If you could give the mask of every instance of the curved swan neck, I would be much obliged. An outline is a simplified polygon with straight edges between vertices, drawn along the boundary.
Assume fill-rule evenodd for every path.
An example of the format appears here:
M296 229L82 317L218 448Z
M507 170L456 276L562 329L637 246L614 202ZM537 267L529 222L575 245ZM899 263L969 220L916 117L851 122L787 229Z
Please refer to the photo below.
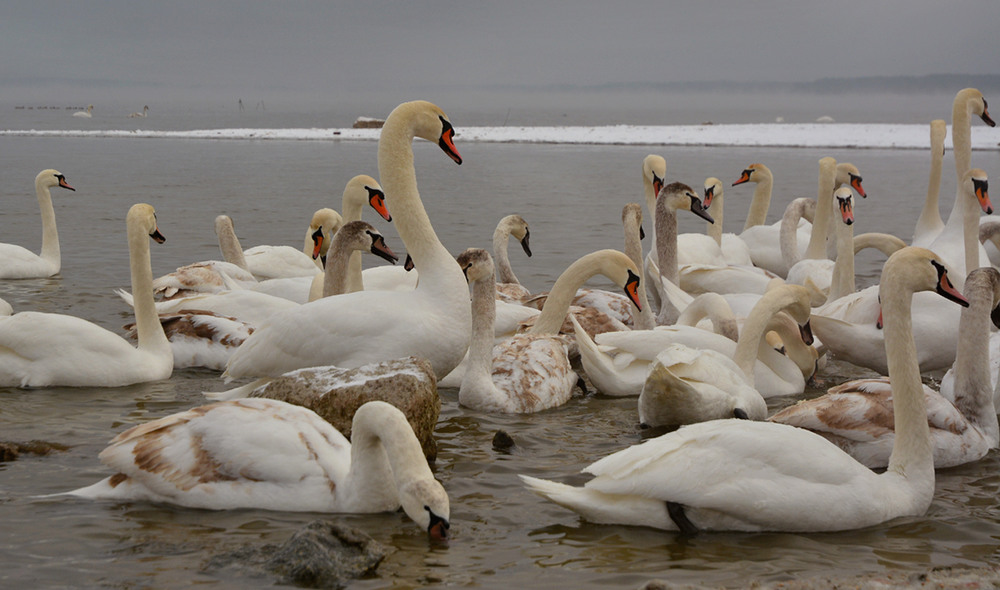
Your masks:
M862 250L868 248L873 248L878 250L888 257L900 249L907 246L903 240L891 234L876 232L867 232L853 237L855 255Z
M993 268L981 268L970 272L965 285L965 295L971 306L962 310L959 328L960 337L955 362L955 405L961 413L990 436L994 442L1000 439L993 397L989 353L990 324L989 317L1000 292L1000 274Z
M35 185L37 201L39 206L42 225L42 244L40 257L54 266L56 273L61 269L61 254L54 210L51 199L51 193L49 187L42 183L42 174L36 177Z
M385 497L386 475L391 475L396 491L410 483L434 478L410 425L401 412L391 410L370 402L358 409L352 422L351 439L351 463L348 475L345 479L351 488L350 495L357 498L364 498L368 496Z
M387 207L392 213L398 234L412 258L421 278L417 288L432 284L427 278L442 268L452 268L464 282L454 260L442 244L434 231L419 195L416 179L412 142L417 133L416 121L421 103L403 103L390 113L381 131L378 147L378 162L379 176L385 195Z
M955 200L947 222L949 225L955 220L962 220L964 212L969 205L962 197L962 180L965 174L971 167L971 113L976 101L981 99L981 93L974 89L966 88L958 92L953 102L952 119L952 141L956 175L958 185Z
M675 325L696 326L698 322L707 317L712 323L714 332L737 342L739 337L738 324L730 306L723 296L717 293L707 292L696 297L679 315Z
M833 193L836 181L836 159L826 156L819 161L820 168L816 204L817 209L805 258L810 259L826 259L826 244L832 212Z
M534 334L557 334L562 326L577 291L588 279L598 274L603 274L610 278L614 276L612 268L612 260L618 257L625 258L624 254L613 250L599 250L582 257L570 265L558 278L552 288L535 323L527 332Z
M816 201L808 198L796 198L787 206L782 218L779 230L779 245L783 261L789 268L801 259L798 244L798 228L800 221L804 217L811 217L815 219L815 213Z
M628 203L623 209L624 245L624 252L637 268L643 268L642 248L640 235L642 211L639 203ZM635 329L653 329L655 325L655 317L649 305L646 288L644 286L638 290L641 310L635 324Z
M766 223L772 193L773 177L769 169L761 165L754 174L756 185L744 227L744 230L756 225L762 225Z
M216 218L215 224L215 228L219 243L221 253L224 261L234 264L245 270L249 270L242 247L235 233L234 226L231 218L225 215L221 215Z
M138 349L172 354L170 344L163 330L155 305L149 243L151 237L129 217L127 225L127 235L130 263L131 286L138 344Z
M930 123L931 165L927 193L922 210L917 220L914 235L921 235L938 232L945 226L940 213L939 204L939 197L944 155L944 144L946 133L946 121L937 118Z
M745 320L737 342L736 348L733 354L733 360L752 381L754 377L755 366L760 346L765 337L768 325L773 315L785 307L786 301L778 295L778 291L774 290L767 293L756 303Z
M721 183L715 183L713 189L713 194L711 203L708 209L708 213L714 219L714 223L706 223L706 231L707 235L713 238L721 248L722 240L724 217L724 191Z
M892 272L884 267L879 289L879 294L883 316L883 327L889 379L892 383L895 439L889 461L888 471L900 473L908 477L929 473L933 481L933 457L916 349L912 333L911 305L913 292L905 283L905 272Z

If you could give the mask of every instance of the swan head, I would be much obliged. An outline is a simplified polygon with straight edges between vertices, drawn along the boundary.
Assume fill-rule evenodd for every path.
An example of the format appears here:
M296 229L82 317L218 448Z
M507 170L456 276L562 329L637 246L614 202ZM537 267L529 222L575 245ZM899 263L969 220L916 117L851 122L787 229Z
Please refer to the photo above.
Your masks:
M975 196L980 207L984 213L991 214L993 211L990 199L988 193L988 176L984 170L976 168L972 168L963 175L963 188L969 194Z
M845 185L850 185L862 198L866 198L866 193L862 185L862 178L857 167L850 163L843 162L836 165L837 174L835 182L836 186Z
M766 165L759 163L753 163L743 170L739 178L734 182L732 186L736 186L748 182L760 183L766 179L772 179L772 173Z
M622 216L622 223L627 229L630 225L633 227L638 226L639 238L641 240L645 238L644 230L641 223L642 221L642 212L641 205L637 203L628 203L623 207Z
M494 264L491 256L486 250L478 248L469 248L459 255L456 260L466 277L467 281L471 283L491 276L494 272Z
M974 88L965 88L956 95L956 101L960 102L964 101L971 106L971 111L982 119L984 123L993 128L996 124L989 114L987 101L980 91Z
M64 175L57 170L53 169L47 169L42 171L36 176L35 183L37 187L51 188L57 186L73 191L75 191L75 189L67 183Z
M663 157L655 154L650 154L645 157L643 163L643 175L644 181L650 183L653 189L653 194L658 195L665 184L666 166L666 162Z
M513 214L504 217L498 225L498 230L502 231L506 230L509 234L517 239L521 245L522 249L528 257L532 256L529 244L530 233L528 223L519 215Z
M383 235L370 224L363 221L354 221L346 224L338 231L334 238L334 244L330 247L345 248L355 250L368 251L394 264L398 261L398 256L386 245Z
M851 189L843 185L834 191L835 202L841 214L843 222L847 225L851 225L854 223L853 204L853 193Z
M904 247L892 254L883 266L879 287L879 299L884 301L888 293L932 291L964 307L969 307L969 302L951 283L945 264L936 254L929 250L917 247Z
M127 215L127 222L130 227L137 227L142 229L151 238L158 243L164 243L165 237L159 232L154 208L150 205L143 203L139 203L132 206Z
M687 210L711 223L715 221L705 208L701 200L691 187L677 181L666 186L662 189L658 201L664 198L664 206L668 207L674 210Z
M397 106L387 118L383 128L390 126L390 118L409 116L412 122L413 135L438 144L444 152L458 164L462 164L462 158L454 144L455 131L445 113L436 105L427 101L411 101Z
M313 250L312 257L315 259L326 254L333 236L344 224L343 219L339 213L332 209L328 208L321 208L314 213L312 217L307 231L313 243Z
M404 511L413 521L426 530L432 539L442 541L448 539L450 526L450 508L448 496L443 486L434 477L417 479L401 485L399 489L400 502Z
M217 236L223 235L225 233L234 232L234 223L230 216L223 214L219 214L214 221L214 226Z
M387 222L391 222L392 218L385 204L385 195L380 185L372 176L365 174L358 174L348 182L343 193L344 211L348 211L347 202L362 205L366 203L370 206Z
M723 193L723 189L721 181L715 177L710 177L705 180L704 187L704 193L703 206L707 209L711 207L713 200L717 197L722 197Z

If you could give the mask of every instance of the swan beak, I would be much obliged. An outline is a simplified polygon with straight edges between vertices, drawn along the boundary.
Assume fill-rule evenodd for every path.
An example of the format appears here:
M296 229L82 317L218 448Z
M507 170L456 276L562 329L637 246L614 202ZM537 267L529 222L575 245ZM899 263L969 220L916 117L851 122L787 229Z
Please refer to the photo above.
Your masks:
M445 519L437 515L432 512L428 511L430 514L430 523L428 527L428 532L431 538L437 541L446 541L449 537L448 531L450 527L450 523Z
M314 243L314 247L312 257L315 260L320 256L322 245L324 241L324 236L321 227L312 234L312 239Z
M705 209L701 201L697 197L692 194L691 197L691 211L708 222L714 224L714 218Z
M745 169L741 174L740 178L731 185L736 186L748 182L752 173L751 169Z
M640 224L639 231L639 236L640 240L643 240L645 237L645 233L642 226Z
M808 320L805 324L799 327L800 332L800 336L802 340L807 346L811 346L814 342L814 337L811 328L811 324Z
M995 121L991 117L988 112L987 104L985 98L983 100L983 112L981 118L987 125L991 127L995 127L996 125Z
M1000 329L1000 305L991 311L991 320L996 327Z
M640 312L642 309L640 302L638 289L640 288L640 278L631 269L627 269L627 280L624 289L626 294Z
M975 190L975 194L983 211L987 214L992 214L992 209L991 202L988 195L988 181L984 180L973 179Z
M394 264L398 261L398 256L385 244L384 237L380 234L369 231L367 232L372 239L372 244L370 252Z
M711 186L705 189L705 196L703 200L703 205L705 209L709 208L714 197L714 186Z
M654 175L652 184L654 193L658 196L662 189L665 183L664 179L661 178L655 174Z
M444 117L440 117L442 124L442 132L439 141L439 145L442 149L452 160L461 165L463 160L454 144L454 129L450 123Z
M853 208L849 199L841 199L838 195L837 199L839 208L841 212L843 222L847 225L852 225L854 221Z
M63 175L57 175L59 187L61 187L75 192L75 188L69 185Z
M931 261L938 273L938 283L936 289L937 293L950 300L964 307L969 307L969 302L953 285L948 277L947 269L941 264L931 259Z
M527 230L525 230L525 235L520 241L522 249L527 256L530 257L533 255L530 249L529 242L530 232Z
M850 183L851 187L863 198L866 198L866 193L862 186L862 177L855 175L851 174L850 177L851 178Z
M369 192L369 204L386 222L391 222L392 218L385 204L385 195L383 191L367 187L366 188Z
M165 238L160 232L157 227L151 234L150 232L150 237L157 243L165 243Z

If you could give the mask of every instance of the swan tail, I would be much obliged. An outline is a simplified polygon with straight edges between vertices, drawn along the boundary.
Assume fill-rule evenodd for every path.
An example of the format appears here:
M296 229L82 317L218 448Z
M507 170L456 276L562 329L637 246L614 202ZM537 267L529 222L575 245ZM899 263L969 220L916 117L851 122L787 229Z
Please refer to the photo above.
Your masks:
M205 397L214 401L222 401L250 397L254 390L265 385L274 379L268 377L264 377L256 380L242 386L219 392L202 392Z
M134 302L132 294L122 289L117 289L113 291L131 307L134 306Z
M677 527L669 517L666 503L652 498L605 493L586 487L576 487L523 475L518 475L523 483L532 491L559 505L578 513L587 521L602 524L622 524L653 527L677 531Z

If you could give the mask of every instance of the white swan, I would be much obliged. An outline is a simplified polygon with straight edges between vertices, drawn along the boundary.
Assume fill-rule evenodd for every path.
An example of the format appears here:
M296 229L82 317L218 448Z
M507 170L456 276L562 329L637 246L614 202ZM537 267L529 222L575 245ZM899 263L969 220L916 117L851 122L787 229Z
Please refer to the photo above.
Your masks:
M343 225L344 221L341 215L331 208L321 208L314 213L307 228L302 250L290 246L278 245L261 245L252 247L243 251L247 269L260 281L276 278L305 277L311 278L321 271L321 258L325 253L333 234Z
M871 369L885 375L888 369L884 343L884 333L877 324L880 312L878 285L834 299L813 311L812 329L827 349L840 359ZM914 319L912 328L917 345L917 361L923 372L947 369L954 362L958 339L959 311L953 306L945 305L931 294L917 294L913 298ZM964 200L989 203L984 171L972 168L966 173L962 183ZM978 244L977 233L969 237ZM949 261L941 256L947 266Z
M641 392L650 364L661 351L671 344L680 343L693 348L711 348L730 356L747 375L751 375L754 386L765 398L801 393L805 386L802 370L792 361L768 345L765 339L771 317L780 311L787 311L802 327L808 322L810 309L808 292L799 285L777 285L762 296L745 322L737 342L703 329L684 325L660 326L655 329L601 334L592 339L584 333L577 332L576 337L583 367L594 386L605 395L626 396L637 395Z
M714 221L713 223L707 223L706 231L708 235L714 239L721 249L726 263L730 265L749 266L753 264L748 245L735 233L723 232L724 212L724 190L722 182L717 177L708 177L704 183L704 195L703 204Z
M496 289L497 297L505 301L516 302L531 296L530 291L520 283L510 264L507 248L510 236L514 236L519 242L524 252L530 258L532 254L529 243L530 233L528 224L520 215L512 214L501 219L496 228L493 235L493 255L496 271Z
M81 111L74 112L72 116L80 118L92 118L92 111L94 107L93 105L89 105L85 110Z
M223 260L207 260L178 267L175 271L156 278L153 282L154 293L165 299L181 298L203 293L217 293L232 288L234 283L246 289L258 283L257 279L247 270L242 250L236 237L232 219L227 215L219 215L215 218L214 226L223 256Z
M0 279L42 278L52 276L59 273L61 266L61 257L54 210L52 206L50 188L56 186L75 191L67 182L64 175L53 169L47 169L40 172L35 179L35 191L41 214L42 228L42 246L40 256L18 245L0 243Z
M624 246L623 251L638 268L643 268L643 258L641 241L644 237L642 226L642 209L640 203L628 203L623 207L622 218L624 237ZM655 316L648 302L648 290L643 286L638 292L640 311L637 317L633 317L632 327L639 329L652 329L655 325Z
M845 185L833 191L831 199L817 205L831 208L837 211L840 223L836 223L835 234L839 250L836 262L827 258L805 258L796 261L792 257L795 251L791 248L783 248L783 254L788 255L789 270L785 280L789 283L805 286L810 292L812 306L817 307L826 302L831 296L834 298L854 292L854 246L853 225L855 220L852 189ZM833 286L834 268L839 261L841 265L842 275L835 290ZM793 240L795 236L794 232L788 232ZM838 258L844 256L843 262Z
M750 380L729 356L712 349L698 349L679 344L672 344L657 354L650 367L638 400L639 424L645 427L682 425L733 417L763 421L767 416L767 404Z
M255 331L231 358L226 374L230 378L276 376L298 368L331 364L344 368L351 368L372 362L417 354L429 360L438 378L442 377L458 365L467 350L471 329L471 313L468 287L461 269L435 234L417 191L411 143L415 136L436 142L457 164L462 161L453 142L454 130L441 109L425 100L400 104L387 118L379 140L379 175L396 228L420 275L419 285L412 292L366 291L320 299L281 313Z
M698 530L783 531L836 531L872 526L897 517L923 515L934 495L934 470L920 380L909 324L911 295L914 291L935 289L955 301L964 301L938 270L944 268L931 252L907 247L893 255L883 268L882 281L887 337L895 402L897 436L888 471L878 475L815 433L781 424L730 419L694 424L607 456L583 470L595 476L581 488L520 475L530 489L596 523L636 525L692 533Z
M351 441L311 410L277 400L254 398L208 404L133 427L116 436L100 454L101 461L117 473L99 482L67 493L81 498L126 501L152 501L205 509L230 509L247 508L288 511L363 513L394 511L401 506L408 516L435 538L447 538L450 511L447 493L431 472L418 441L402 412L386 402L371 401L358 408L352 422Z
M931 162L927 192L921 212L916 223L911 242L913 246L926 247L944 227L944 222L941 216L939 206L939 198L945 147L945 139L947 132L946 122L941 119L935 119L930 122L930 134Z
M734 187L748 182L756 184L743 231L739 235L749 249L753 264L783 277L787 274L788 269L783 260L780 249L780 221L766 226L766 220L771 200L773 184L773 174L767 166L761 163L753 163L745 168L738 179L732 183ZM809 229L804 227L799 229L798 240L803 256L809 236Z
M961 285L969 271L980 266L989 266L989 259L985 249L976 241L979 215L974 204L963 196L966 175L971 168L971 115L976 114L988 125L992 127L996 125L988 112L987 103L981 92L973 88L965 88L957 93L953 101L952 114L952 139L957 185L955 200L947 221L942 229L925 246L938 253L950 266L957 285ZM980 201L979 206L989 215L993 210L987 210L988 202Z
M494 322L496 301L494 267L491 257L485 250L470 248L456 258L472 285L472 332L466 367L459 387L459 404L485 412L520 413L532 413L561 405L569 401L579 378L570 364L566 340L554 334L519 334L494 347Z
M936 468L959 465L980 459L1000 442L1000 434L994 402L988 354L989 315L1000 300L1000 274L993 267L973 270L966 282L965 297L971 305L961 312L960 338L954 370L956 381L952 383L958 398L953 403L924 384L923 388ZM827 438L859 461L872 468L882 468L888 465L894 437L893 418L893 389L890 379L855 379L830 389L824 396L800 402L777 413L769 420L808 429Z
M128 115L129 118L144 118L148 116L149 109L148 105L144 105L142 112L134 112Z
M85 320L68 315L33 312L22 312L0 319L0 387L40 387L57 386L114 387L169 378L172 372L173 360L169 345L158 320L154 306L149 249L149 238L161 242L165 239L158 231L153 207L138 203L130 209L127 216L127 224L132 290L135 294L138 349L116 334Z

